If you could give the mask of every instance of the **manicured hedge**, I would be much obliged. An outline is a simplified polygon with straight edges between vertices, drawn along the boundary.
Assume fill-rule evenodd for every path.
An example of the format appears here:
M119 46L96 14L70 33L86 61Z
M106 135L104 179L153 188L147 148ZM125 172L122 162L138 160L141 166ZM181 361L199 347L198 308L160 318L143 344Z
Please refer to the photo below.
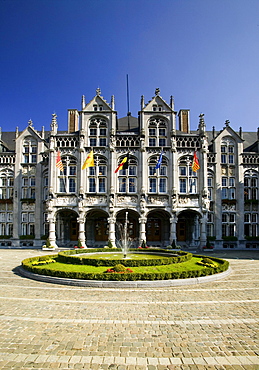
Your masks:
M160 273L122 273L89 273L83 272L63 271L58 269L49 269L47 265L38 267L32 264L32 262L37 261L42 261L50 259L55 259L57 260L61 257L58 255L48 255L46 256L36 257L23 260L22 263L23 268L29 271L34 273L48 276L52 276L64 278L77 279L91 280L112 281L124 281L153 280L161 280L178 279L191 278L205 276L214 274L222 272L227 270L229 266L229 262L218 258L210 257L210 259L218 263L218 267L205 267L201 270L183 271ZM200 255L195 255L195 257L203 258L206 256Z
M110 252L114 252L114 249L98 249L86 250L82 251L74 250L64 251L59 253L57 261L63 263L82 265L101 266L110 266L114 264L122 264L127 267L149 266L164 265L169 265L175 263L179 263L184 262L192 258L192 254L187 252L180 251L174 253L167 250L155 250L150 248L140 252L138 248L130 251L133 252L154 254L158 257L154 259L136 259L138 260L129 259L103 259L100 253L97 258L93 259L86 256L82 256L78 257L73 255L84 253ZM170 254L178 254L178 256L174 256L170 257ZM164 258L166 254L169 255Z

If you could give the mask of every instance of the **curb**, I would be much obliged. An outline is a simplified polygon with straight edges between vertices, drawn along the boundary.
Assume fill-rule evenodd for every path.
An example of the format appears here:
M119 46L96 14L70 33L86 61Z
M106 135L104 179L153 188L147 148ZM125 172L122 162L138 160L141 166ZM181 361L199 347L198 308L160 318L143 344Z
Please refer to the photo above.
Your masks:
M183 286L194 285L216 281L224 278L231 274L232 271L230 267L225 271L221 273L206 276L202 277L182 279L169 280L147 281L109 281L89 280L71 279L48 276L43 275L35 274L26 270L22 266L18 266L16 270L20 275L30 279L48 283L65 285L85 287L108 288L159 288L170 287Z

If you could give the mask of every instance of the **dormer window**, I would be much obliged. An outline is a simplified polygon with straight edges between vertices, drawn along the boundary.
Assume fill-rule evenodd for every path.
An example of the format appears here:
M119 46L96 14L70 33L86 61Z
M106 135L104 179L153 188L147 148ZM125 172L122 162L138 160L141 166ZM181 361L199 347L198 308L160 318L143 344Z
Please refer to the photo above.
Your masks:
M32 140L34 139L26 138L23 143L23 163L37 163L37 146L36 141Z
M149 136L149 146L156 146L163 147L167 145L167 128L166 121L159 117L155 118L152 118L149 123L149 132L148 130Z
M95 105L97 104L93 105L93 110L96 111L97 111L97 105Z
M100 118L94 118L90 120L89 135L89 146L93 147L98 146L107 146L107 124L105 120Z

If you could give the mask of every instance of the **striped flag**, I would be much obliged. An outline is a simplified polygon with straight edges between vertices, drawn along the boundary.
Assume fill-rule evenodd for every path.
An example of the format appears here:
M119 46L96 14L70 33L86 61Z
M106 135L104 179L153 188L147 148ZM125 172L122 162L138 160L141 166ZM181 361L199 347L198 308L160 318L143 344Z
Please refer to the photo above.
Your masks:
M195 173L199 168L200 170L200 167L198 159L196 152L195 150L193 159L192 164L192 169Z
M63 172L64 169L63 164L61 159L61 155L59 150L58 149L56 160L56 167L60 169L59 170Z
M129 152L123 159L115 171L116 174L119 170L123 169L127 169L128 168L129 156Z

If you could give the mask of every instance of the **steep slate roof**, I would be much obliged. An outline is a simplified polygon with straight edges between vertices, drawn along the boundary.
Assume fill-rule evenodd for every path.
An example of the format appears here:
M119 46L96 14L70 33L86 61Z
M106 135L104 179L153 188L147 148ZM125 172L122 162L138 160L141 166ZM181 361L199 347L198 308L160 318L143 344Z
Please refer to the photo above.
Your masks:
M117 131L120 132L128 132L139 133L139 123L138 118L137 118L130 115L129 116L123 117L117 120Z

